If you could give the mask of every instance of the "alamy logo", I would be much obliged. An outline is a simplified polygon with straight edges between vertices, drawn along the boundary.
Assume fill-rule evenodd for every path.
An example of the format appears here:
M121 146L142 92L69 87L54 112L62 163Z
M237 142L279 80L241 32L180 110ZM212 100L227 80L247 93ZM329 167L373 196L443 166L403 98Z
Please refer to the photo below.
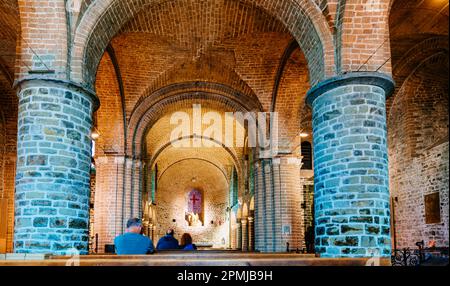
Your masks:
M81 0L67 0L66 4L66 8L67 12L74 13L79 13L81 9Z
M80 253L77 249L73 248L71 249L69 249L66 253L67 256L71 256L70 257L66 262L65 266L80 266Z
M366 266L380 266L381 264L381 260L380 249L368 249L367 253L370 255L370 259L368 259L365 265Z
M170 141L173 147L178 148L220 147L224 146L229 148L240 147L259 148L261 157L270 158L274 156L278 153L278 113L252 112L230 112L220 113L212 111L203 113L201 105L195 104L192 110L192 115L186 112L177 112L173 113L170 119L170 124L175 126L170 135Z

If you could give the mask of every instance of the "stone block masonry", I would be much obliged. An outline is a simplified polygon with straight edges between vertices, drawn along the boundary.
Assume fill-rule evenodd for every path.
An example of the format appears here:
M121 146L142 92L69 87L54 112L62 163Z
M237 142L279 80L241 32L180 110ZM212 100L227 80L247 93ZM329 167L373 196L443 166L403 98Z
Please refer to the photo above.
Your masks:
M91 141L90 134L92 126L92 112L96 104L95 97L68 84L52 81L28 81L21 84L21 88L18 94L19 100L16 188L15 201L15 218L14 251L18 253L48 253L64 255L75 249L85 255L88 251L88 233L90 186L91 150Z
M313 115L315 186L315 212L316 252L323 257L352 257L389 256L391 251L390 228L390 207L386 120L386 96L393 88L393 83L386 76L370 73L356 73L333 79L314 89L309 93L308 100L312 103Z

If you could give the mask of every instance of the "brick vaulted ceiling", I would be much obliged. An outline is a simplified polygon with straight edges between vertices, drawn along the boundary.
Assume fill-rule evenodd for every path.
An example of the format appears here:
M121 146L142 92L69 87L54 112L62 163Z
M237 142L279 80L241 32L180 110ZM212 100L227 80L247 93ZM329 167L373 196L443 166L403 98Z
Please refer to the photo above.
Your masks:
M123 85L124 112L128 124L145 98L151 96L156 92L175 84L205 82L222 85L237 91L248 101L259 110L270 111L277 73L285 50L294 39L279 21L258 8L242 5L235 1L214 2L210 1L166 1L143 10L121 28L119 34L112 39L110 45L114 51L116 63L120 70L120 78ZM277 111L285 115L281 119L286 125L300 121L305 96L309 86L309 78L306 58L298 47L291 55L284 67L279 83L277 102ZM120 89L117 83L112 82L118 75L114 68L110 54L105 53L101 61L97 75L96 89L102 103L97 115L100 132L105 134L103 144L109 149L115 149L121 143L116 141L119 134L110 137L108 131L122 125L119 118L115 118L110 110L121 109L118 94ZM169 123L170 113L165 113L149 129L146 139L146 156L151 157L167 142L172 129ZM203 150L201 156L198 150L175 150L169 148L159 155L159 165L169 165L175 160L191 153L214 160L214 156L222 153L226 156L217 163L222 166L236 164L227 152ZM287 141L293 141L299 132L299 126L295 126L283 135ZM234 111L213 104L213 110L221 112ZM242 158L243 150L238 148L232 151L237 158ZM177 111L175 103L169 112ZM189 91L195 90L195 84Z
M266 111L271 101L271 93L277 68L284 51L292 38L280 22L257 8L243 5L236 5L235 1L224 1L222 7L208 0L209 6L205 7L198 1L168 1L144 10L122 27L120 34L113 39L111 44L115 51L123 79L127 104L126 108L128 116L146 89L156 86L163 76L183 77L179 79L165 79L170 82L208 80L229 85L229 79L235 82L240 81L256 95ZM220 73L223 79L213 75Z
M390 21L391 49L393 66L395 66L404 54L415 45L428 38L439 36L448 36L449 4L449 0L395 0L391 8Z

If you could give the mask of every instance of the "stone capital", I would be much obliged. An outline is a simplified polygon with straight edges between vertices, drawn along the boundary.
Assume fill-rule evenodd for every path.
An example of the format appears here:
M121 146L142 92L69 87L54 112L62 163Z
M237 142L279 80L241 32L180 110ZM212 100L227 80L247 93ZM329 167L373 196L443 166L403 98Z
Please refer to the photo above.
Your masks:
M66 80L61 79L43 78L26 78L21 80L14 83L13 88L17 88L19 92L22 90L32 87L40 87L57 88L66 89L78 93L86 95L91 98L94 112L99 108L100 104L99 99L94 91L89 88L83 86L74 82Z
M387 98L393 93L395 87L395 83L391 76L383 73L375 72L353 72L341 75L328 79L317 84L309 90L307 94L306 101L307 105L311 107L316 98L329 91L334 89L348 85L357 85L359 84L376 86L384 90Z

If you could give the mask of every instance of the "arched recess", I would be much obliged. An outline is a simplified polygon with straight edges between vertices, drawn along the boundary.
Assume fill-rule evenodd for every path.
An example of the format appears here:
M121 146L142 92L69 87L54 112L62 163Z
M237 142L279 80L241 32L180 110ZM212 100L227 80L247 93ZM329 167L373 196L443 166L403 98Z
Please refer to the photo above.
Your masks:
M190 158L186 158L178 160L172 163L168 166L162 170L161 174L157 177L159 181L164 174L164 173L172 167L182 162L192 160L200 161L204 162L213 166L221 172L226 180L229 181L229 180L225 171L225 170L220 167L219 164L217 164L211 161L206 159L193 157L188 157Z
M394 247L398 249L406 247L413 247L417 240L437 240L438 247L448 245L448 238L440 239L437 235L448 228L448 186L443 182L448 175L448 83L449 67L448 38L437 36L423 35L425 39L411 44L408 40L403 44L410 48L401 53L395 52L403 55L394 66L394 78L399 84L395 94L388 102L388 122L390 178L390 185L393 208L392 214L393 238ZM440 208L441 221L437 224L426 223L427 211L424 201L426 196L437 193L441 203ZM402 47L396 44L397 49Z
M147 154L157 159L153 150L146 150L145 142L149 132L157 121L167 114L171 114L182 109L192 109L192 104L199 104L203 107L208 108L213 107L217 110L232 112L238 111L244 113L258 110L259 105L252 100L245 100L246 96L239 93L224 85L207 83L187 83L173 85L157 90L154 95L147 96L134 111L128 126L127 151L124 166L126 176L123 181L123 201L127 200L131 205L130 214L138 214L141 212L140 208L142 195L143 167L153 165L148 160ZM238 170L243 170L237 155L234 155L234 161ZM240 177L239 190L243 190L243 171L238 171ZM123 212L126 213L128 209L123 208ZM206 90L202 91L202 85ZM171 144L166 142L166 146ZM160 140L161 136L157 139Z
M310 87L309 82L309 76L306 65L306 60L297 43L293 40L287 47L280 61L272 94L271 112L277 112L280 127L279 142L279 151L282 153L299 155L300 141L299 135L303 129L301 118L302 112L306 107L305 102L306 93Z
M145 9L151 9L151 6L162 2L157 0L133 0L129 1L111 0L105 0L91 5L85 13L76 31L71 56L71 79L88 87L92 87L95 80L95 71L106 47L111 40L129 20ZM326 77L334 75L334 53L332 36L325 18L316 4L308 0L293 1L295 0L270 1L256 0L258 1L242 1L238 3L259 9L263 12L274 17L284 24L297 41L308 59L308 64L311 76L311 85L315 84Z
M446 133L441 131L448 129L448 84L445 86L446 79L448 75L448 62L449 56L448 51L439 51L426 57L420 57L418 62L414 64L407 77L402 81L402 85L392 100L388 115L388 123L391 131L389 135L391 143L396 141L395 152L406 156L401 160L407 160L418 156L427 148L443 139L448 141L448 130ZM425 120L436 128L442 124L442 116L447 114L447 126L436 130L425 139L423 137L424 132L430 132L424 129ZM442 71L442 75L433 77L430 73L430 66L434 68L437 72ZM432 143L424 144L428 140L436 141ZM424 79L424 75L429 76L428 80ZM401 134L393 133L394 129ZM425 116L427 110L430 116ZM430 120L435 121L432 125Z
M393 77L396 82L398 89L401 88L409 75L419 68L420 65L428 58L439 53L449 53L449 42L448 37L442 36L431 36L422 41L418 43L407 51L398 62L394 65L393 70Z
M142 147L143 140L151 127L164 113L167 113L169 108L176 109L182 107L191 107L194 103L208 106L212 101L233 111L246 112L260 111L260 104L256 103L252 99L246 100L246 96L224 85L219 84L195 82L197 83L186 83L173 85L160 89L150 96L146 96L145 98L133 112L128 127L127 150L127 155L135 157L141 157Z
M168 227L174 228L177 233L181 234L188 231L198 243L211 243L215 245L221 244L223 248L226 244L221 242L222 238L227 239L229 230L228 226L225 222L228 199L228 186L229 182L220 169L207 161L195 159L189 160L182 160L171 165L160 179L158 185L158 190L156 196L156 215L158 218L157 233L161 236ZM189 194L193 191L201 191L202 210L198 217L202 223L200 226L195 224L191 225L191 218L192 210L190 207L190 198ZM197 173L196 169L203 169L208 175ZM191 179L195 177L195 182ZM172 179L176 176L177 180Z
M414 45L408 50L402 53L403 56L398 60L396 62L393 69L393 77L396 82L396 90L393 96L387 101L387 119L389 123L395 112L396 107L401 99L400 95L409 93L410 91L405 90L405 84L412 75L425 63L434 57L440 54L448 56L449 52L448 46L449 42L448 37L424 35L427 38Z
M98 98L102 103L97 111L95 112L94 127L101 135L96 141L96 148L99 152L95 153L102 156L106 153L113 154L124 154L126 149L126 142L127 122L125 104L125 95L121 72L113 47L109 45L103 58L99 66L96 85ZM109 131L114 129L114 133Z
M235 152L228 147L223 144L223 142L220 142L212 138L210 138L202 136L191 135L191 136L179 138L175 140L166 143L153 154L152 155L149 166L153 166L156 162L161 154L163 152L168 148L170 148L174 143L187 140L194 139L206 140L212 142L213 142L225 150L231 158L233 162L235 167L238 171L238 174L242 176L242 166ZM223 174L223 170L221 170L222 172Z

